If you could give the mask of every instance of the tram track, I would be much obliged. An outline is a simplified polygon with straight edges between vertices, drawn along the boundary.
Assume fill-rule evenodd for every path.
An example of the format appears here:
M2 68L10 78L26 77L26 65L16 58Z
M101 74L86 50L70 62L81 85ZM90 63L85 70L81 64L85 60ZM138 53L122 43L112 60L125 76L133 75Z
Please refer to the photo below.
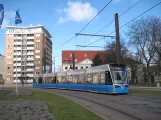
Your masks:
M68 94L68 95L62 92L57 92L59 91L55 92L59 95L62 94L62 96L71 97L73 97L81 99L86 101L91 102L93 103L101 106L112 110L122 114L129 117L134 120L143 120L139 118L135 116L134 116L131 114L129 114L118 109L112 107L98 102L93 100L82 97L75 95L71 94L73 95L69 94L71 95ZM46 92L53 93L53 91L49 91L50 89L42 89L46 91L47 90L49 90Z
M56 94L63 97L71 100L83 106L101 116L104 118L107 118L104 120L121 120L119 119L128 120L150 120L154 118L156 120L160 120L160 108L159 97L157 101L159 103L153 103L154 98L152 97L147 97L145 100L144 97L135 95L121 95L113 96L115 95L96 94L97 93L94 94L90 92L86 92L69 90L55 89L33 88L31 89L36 90L46 92L53 94ZM143 102L145 101L146 103Z

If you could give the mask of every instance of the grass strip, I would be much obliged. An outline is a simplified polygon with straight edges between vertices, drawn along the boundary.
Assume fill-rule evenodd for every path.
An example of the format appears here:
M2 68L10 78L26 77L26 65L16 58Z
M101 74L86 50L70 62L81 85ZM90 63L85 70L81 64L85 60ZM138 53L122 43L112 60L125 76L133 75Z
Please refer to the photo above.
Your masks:
M66 99L62 97L58 96L57 95L44 92L36 91L31 91L34 93L30 96L21 96L17 98L16 96L12 96L0 95L0 100L15 100L19 99L32 100L41 100L47 102L47 103L49 107L50 112L55 116L57 120L102 120L102 118L94 113L85 108L80 105L79 105L72 101Z

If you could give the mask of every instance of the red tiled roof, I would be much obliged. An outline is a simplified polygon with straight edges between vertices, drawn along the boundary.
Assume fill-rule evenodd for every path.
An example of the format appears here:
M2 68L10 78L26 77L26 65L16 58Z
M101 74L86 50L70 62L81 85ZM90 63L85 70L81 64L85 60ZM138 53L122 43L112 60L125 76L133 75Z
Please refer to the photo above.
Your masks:
M67 63L72 63L72 56L70 56L70 54L75 53L75 59L77 59L77 62L80 62L88 58L88 59L92 60L97 53L103 54L105 51L95 51L97 50L91 51L84 51L78 50L80 51L76 50L63 50L62 53L62 63L66 63L64 62L65 60L69 62ZM86 53L87 56L85 56Z

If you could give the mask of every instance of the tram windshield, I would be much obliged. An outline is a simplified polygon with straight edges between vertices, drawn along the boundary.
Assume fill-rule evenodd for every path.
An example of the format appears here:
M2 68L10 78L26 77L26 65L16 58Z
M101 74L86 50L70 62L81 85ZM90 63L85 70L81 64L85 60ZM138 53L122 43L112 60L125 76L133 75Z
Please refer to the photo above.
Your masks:
M112 67L111 70L112 75L114 83L115 84L120 84L127 83L126 74L126 67L125 66L121 66L119 67Z

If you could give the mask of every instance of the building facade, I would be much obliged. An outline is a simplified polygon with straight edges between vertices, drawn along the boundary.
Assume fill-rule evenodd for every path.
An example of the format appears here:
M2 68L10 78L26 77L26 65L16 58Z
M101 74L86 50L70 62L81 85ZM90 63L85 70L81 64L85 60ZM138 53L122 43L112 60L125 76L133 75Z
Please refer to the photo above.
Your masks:
M63 50L62 53L62 71L70 71L68 70L72 69L73 66L72 53L76 54L75 55L75 69L81 69L91 67L92 63L93 65L92 59L93 59L95 55L99 53L99 54L103 54L105 52L103 51L89 51L75 50L77 51L71 50Z
M4 56L0 54L0 83L3 83L4 77L4 61L5 57Z
M20 27L10 26L6 26L7 30L5 34L5 59L4 74L5 84L8 84L15 83L16 79L16 70L17 72L18 81L28 83L32 83L33 81L33 75L36 74L48 73L52 72L52 44L51 37L52 37L48 31L41 25L37 26Z

